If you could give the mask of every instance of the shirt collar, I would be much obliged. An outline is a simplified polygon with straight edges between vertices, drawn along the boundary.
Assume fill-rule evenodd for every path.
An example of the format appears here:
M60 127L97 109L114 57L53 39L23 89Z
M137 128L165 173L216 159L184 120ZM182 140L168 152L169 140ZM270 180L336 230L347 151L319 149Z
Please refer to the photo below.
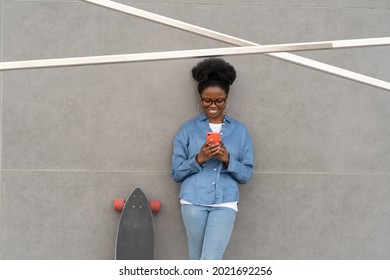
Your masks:
M206 121L208 120L207 116L203 113L200 113L197 118L200 121ZM232 122L232 118L227 115L224 115L224 122L228 122L228 123Z

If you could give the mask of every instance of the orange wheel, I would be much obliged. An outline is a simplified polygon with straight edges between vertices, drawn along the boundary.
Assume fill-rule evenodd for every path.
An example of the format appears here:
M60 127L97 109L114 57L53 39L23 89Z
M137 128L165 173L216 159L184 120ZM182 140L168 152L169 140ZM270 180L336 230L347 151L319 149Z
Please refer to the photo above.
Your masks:
M124 207L125 201L124 199L120 198L115 198L114 201L114 210L118 211L122 211Z
M156 213L160 212L161 206L161 204L159 200L150 200L149 204L152 212L155 213Z

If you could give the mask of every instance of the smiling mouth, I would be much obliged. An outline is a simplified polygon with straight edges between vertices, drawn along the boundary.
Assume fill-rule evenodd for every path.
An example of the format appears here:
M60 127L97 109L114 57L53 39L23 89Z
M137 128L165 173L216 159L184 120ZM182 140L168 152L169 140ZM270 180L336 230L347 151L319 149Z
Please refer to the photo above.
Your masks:
M217 109L208 109L207 112L211 114L215 114L218 113L219 110Z

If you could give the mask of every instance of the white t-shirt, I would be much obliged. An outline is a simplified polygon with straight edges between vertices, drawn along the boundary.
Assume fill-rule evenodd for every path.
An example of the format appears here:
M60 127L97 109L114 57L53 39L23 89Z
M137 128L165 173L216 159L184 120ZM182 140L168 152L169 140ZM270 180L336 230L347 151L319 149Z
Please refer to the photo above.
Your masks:
M216 204L205 205L203 206L218 207L227 207L232 209L236 211L237 213L238 209L238 206L237 208L238 203L237 201L235 202L231 202ZM214 132L221 132L222 127L222 123L220 124L214 124L210 123L210 129ZM180 201L181 204L191 204L191 203L182 199Z
M209 124L212 131L214 132L218 132L220 133L222 129L222 124L215 124L211 123Z

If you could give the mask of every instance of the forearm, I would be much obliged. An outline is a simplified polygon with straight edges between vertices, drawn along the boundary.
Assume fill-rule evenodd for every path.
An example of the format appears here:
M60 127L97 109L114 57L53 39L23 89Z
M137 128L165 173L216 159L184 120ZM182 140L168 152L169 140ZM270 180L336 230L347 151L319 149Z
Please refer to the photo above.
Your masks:
M174 161L173 165L171 169L171 175L174 181L178 182L179 183L183 181L188 177L192 175L201 171L202 169L200 165L196 160L196 156L193 156L193 157L187 160L178 161Z
M243 184L247 183L251 178L253 173L253 163L251 162L241 162L236 159L233 157L229 156L229 163L227 166L227 170L224 172L228 172L238 183Z

